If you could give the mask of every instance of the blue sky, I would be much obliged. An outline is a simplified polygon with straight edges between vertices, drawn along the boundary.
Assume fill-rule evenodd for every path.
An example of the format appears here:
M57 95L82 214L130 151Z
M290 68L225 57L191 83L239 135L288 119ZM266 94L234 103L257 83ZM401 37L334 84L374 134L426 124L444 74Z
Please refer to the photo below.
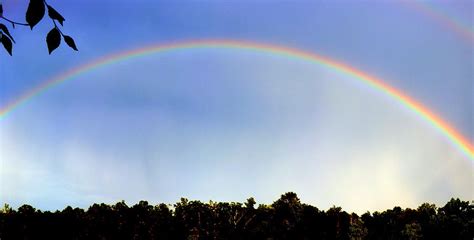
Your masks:
M242 201L254 195L258 202L269 203L286 191L296 191L304 201L325 208L336 204L350 211L383 209L397 205L412 207L427 201L440 204L452 197L473 198L473 164L432 128L398 104L352 79L308 62L267 54L231 49L196 49L152 55L123 62L86 73L69 82L44 92L0 121L0 201L16 205L29 203L44 209L62 209L65 205L86 206L93 202L115 202L123 199L132 203L144 198L152 202L175 202L182 196L201 200ZM65 18L64 32L74 37L80 51L75 53L64 45L49 56L44 39L52 24L45 20L32 30L19 27L12 32L16 40L13 58L1 52L0 104L4 105L24 92L62 72L105 55L154 44L197 39L222 39L243 40L282 45L324 55L376 76L426 105L473 142L474 136L473 43L405 2L393 1L143 1L49 1ZM473 7L470 1L448 2L425 2L425 4L472 29ZM27 1L3 0L5 16L22 20Z

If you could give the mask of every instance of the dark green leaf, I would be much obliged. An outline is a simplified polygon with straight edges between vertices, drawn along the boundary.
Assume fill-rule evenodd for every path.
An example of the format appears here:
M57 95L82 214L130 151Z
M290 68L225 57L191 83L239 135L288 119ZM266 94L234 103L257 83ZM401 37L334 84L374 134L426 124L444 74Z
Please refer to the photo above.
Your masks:
M53 28L47 35L46 39L49 53L50 54L57 48L59 47L61 40L61 36L59 31L57 28Z
M65 34L64 39L68 46L75 50L75 51L79 51L78 50L74 41L72 37L68 36L66 36Z
M15 42L13 38L10 34L8 29L4 24L0 24L0 30L5 34L14 42Z
M0 34L1 39L0 39L2 44L9 54L10 55L12 55L12 44L11 40L7 37L6 37L2 34Z
M65 20L63 16L59 14L56 10L49 5L47 5L48 9L48 13L50 17L51 18L58 21L62 26Z
M31 29L38 23L39 23L44 16L45 12L45 8L44 1L42 0L30 0L30 1L26 14L26 20L29 25L30 25Z

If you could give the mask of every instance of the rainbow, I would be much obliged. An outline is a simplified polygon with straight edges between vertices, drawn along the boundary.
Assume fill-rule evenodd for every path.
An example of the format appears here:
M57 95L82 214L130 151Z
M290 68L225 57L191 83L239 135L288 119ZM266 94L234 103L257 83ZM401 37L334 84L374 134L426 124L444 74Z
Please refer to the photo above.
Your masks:
M465 40L470 43L474 43L474 32L472 29L456 20L442 13L438 10L429 5L427 1L406 0L401 2L409 6L422 14L427 16L431 18L438 23L447 29L449 29L460 36Z
M28 91L12 102L0 109L0 120L4 118L15 109L24 104L34 97L50 88L70 80L86 72L122 61L156 53L161 53L179 50L202 48L222 49L234 49L255 51L269 53L292 58L300 59L312 63L324 66L337 72L354 78L376 90L396 100L402 105L413 112L428 123L443 135L468 158L474 160L474 147L464 136L459 133L452 127L426 107L412 98L406 95L399 90L387 84L380 79L363 72L350 66L323 56L301 50L280 46L245 41L225 40L196 40L153 45L106 56L58 75L38 86Z

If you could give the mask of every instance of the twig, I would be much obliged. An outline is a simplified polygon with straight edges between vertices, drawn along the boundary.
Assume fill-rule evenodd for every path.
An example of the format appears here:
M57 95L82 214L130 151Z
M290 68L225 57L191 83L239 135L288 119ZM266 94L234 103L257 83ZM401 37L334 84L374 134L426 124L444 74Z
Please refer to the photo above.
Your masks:
M64 35L60 29L57 25L54 19L50 19L53 21L54 26L59 32L63 37Z
M3 16L1 18L13 24L15 24L25 26L29 26L29 24L17 22L11 20L6 18Z

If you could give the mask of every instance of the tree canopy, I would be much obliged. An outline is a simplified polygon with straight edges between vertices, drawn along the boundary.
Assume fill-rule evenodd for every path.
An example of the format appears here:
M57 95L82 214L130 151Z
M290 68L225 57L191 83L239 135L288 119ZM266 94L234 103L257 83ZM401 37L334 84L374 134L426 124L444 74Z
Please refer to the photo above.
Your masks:
M94 204L86 210L78 208L67 207L61 211L41 211L29 205L24 205L15 210L7 205L0 212L0 239L175 239L308 239L368 239L372 240L393 239L461 239L472 240L474 236L474 204L458 199L452 199L444 206L439 208L434 205L425 203L415 209L395 207L382 212L366 213L360 216L354 213L348 213L335 206L325 211L301 202L294 192L284 194L270 205L261 204L256 207L254 198L249 198L245 203L233 202L202 202L183 198L173 205L165 204L151 205L146 200L129 207L123 200L113 205L101 204Z

